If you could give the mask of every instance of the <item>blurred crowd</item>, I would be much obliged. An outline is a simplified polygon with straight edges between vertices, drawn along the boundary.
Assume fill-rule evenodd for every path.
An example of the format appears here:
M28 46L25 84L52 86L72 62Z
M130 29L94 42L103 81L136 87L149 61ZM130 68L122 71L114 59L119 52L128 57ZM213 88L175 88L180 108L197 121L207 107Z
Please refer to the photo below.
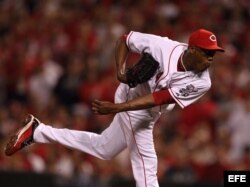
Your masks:
M216 55L215 62L211 68L212 88L204 97L194 104L182 110L177 106L170 115L164 116L160 119L155 127L155 144L159 162L158 176L161 183L169 182L190 184L198 182L221 183L223 179L223 171L231 169L236 170L250 170L250 9L250 0L191 0L187 1L177 0L69 0L0 0L0 6L0 167L0 171L30 171L38 173L52 173L62 176L66 180L71 182L71 186L93 187L95 186L112 187L121 181L128 181L133 179L129 158L126 150L111 161L102 161L83 153L66 148L56 144L50 145L33 145L9 158L3 155L4 145L9 135L22 126L20 122L27 113L32 113L43 122L58 128L68 128L78 130L84 130L99 133L109 125L113 116L94 115L91 111L91 100L96 99L113 101L114 93L118 83L115 72L114 49L116 39L131 30L160 35L186 43L190 32L199 28L205 28L216 33L219 44L227 52ZM128 64L136 61L137 55L131 54L128 59Z

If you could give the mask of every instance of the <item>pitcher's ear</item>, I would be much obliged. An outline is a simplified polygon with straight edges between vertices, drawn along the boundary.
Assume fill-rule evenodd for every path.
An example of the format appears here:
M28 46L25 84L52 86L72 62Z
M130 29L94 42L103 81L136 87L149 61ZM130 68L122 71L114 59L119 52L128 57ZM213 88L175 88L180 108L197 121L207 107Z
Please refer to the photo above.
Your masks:
M189 51L187 52L194 53L195 51L195 47L193 46L189 46L187 50Z

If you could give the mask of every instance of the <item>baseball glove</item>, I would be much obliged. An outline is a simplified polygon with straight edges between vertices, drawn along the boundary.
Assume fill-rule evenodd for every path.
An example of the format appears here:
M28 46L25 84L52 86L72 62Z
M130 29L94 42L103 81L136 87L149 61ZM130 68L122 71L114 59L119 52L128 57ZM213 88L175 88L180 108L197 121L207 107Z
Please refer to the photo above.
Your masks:
M156 72L159 67L159 62L156 61L151 55L147 53L143 53L143 54L139 61L133 66L129 68L128 69L126 73L127 81L127 83L131 89L135 87L139 84L146 82L152 77L154 76Z

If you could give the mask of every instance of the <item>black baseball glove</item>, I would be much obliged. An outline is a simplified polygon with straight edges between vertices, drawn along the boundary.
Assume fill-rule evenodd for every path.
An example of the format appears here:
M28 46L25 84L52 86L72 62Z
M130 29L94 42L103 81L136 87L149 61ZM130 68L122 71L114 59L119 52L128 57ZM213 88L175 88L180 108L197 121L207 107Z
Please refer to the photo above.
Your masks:
M129 68L128 69L126 73L127 83L131 89L132 88L136 87L139 84L146 82L152 77L154 76L156 72L159 67L159 62L156 61L151 55L147 53L143 53L143 54L139 61L133 66Z

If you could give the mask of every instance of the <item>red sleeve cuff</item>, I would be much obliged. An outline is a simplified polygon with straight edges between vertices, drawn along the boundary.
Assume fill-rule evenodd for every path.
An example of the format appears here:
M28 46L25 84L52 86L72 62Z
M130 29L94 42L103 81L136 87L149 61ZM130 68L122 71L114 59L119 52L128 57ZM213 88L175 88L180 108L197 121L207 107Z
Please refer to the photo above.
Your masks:
M175 101L170 94L168 90L162 90L152 93L154 100L154 101L156 105L169 104L175 103Z
M121 36L121 39L124 41L126 41L128 35L126 34L125 34Z

